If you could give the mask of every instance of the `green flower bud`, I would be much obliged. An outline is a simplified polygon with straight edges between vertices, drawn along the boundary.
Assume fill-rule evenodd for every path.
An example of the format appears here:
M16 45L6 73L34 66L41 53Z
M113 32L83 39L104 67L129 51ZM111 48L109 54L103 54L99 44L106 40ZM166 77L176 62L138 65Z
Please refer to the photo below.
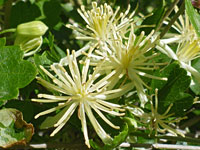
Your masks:
M24 53L25 51L24 56L29 56L35 53L39 50L41 46L43 41L42 36L30 37L25 36L21 35L18 35L15 40L15 44L14 42L15 45L19 45L22 51L23 49Z
M31 37L37 36L41 36L45 34L45 33L48 29L48 28L43 22L39 21L33 21L29 22L18 25L16 31L18 35L29 36L33 36Z

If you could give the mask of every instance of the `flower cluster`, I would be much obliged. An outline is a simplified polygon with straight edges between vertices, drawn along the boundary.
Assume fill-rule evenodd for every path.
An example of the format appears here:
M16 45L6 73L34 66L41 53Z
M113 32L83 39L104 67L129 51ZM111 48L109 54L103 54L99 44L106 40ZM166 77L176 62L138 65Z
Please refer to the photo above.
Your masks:
M84 5L77 11L87 24L85 28L81 27L76 24L68 24L65 26L76 31L77 39L90 41L84 47L77 51L72 51L72 55L67 49L67 57L60 60L60 63L51 65L49 71L42 66L40 66L44 73L49 77L51 81L45 80L37 76L38 82L49 90L58 92L59 95L39 94L37 99L32 99L32 101L44 103L58 103L57 106L37 114L35 118L60 110L62 114L54 126L55 128L51 135L52 137L61 130L68 121L77 108L78 110L78 116L81 122L83 132L85 140L85 144L90 147L87 124L87 116L97 134L105 144L112 144L112 137L104 131L97 119L95 118L95 114L99 116L102 120L115 129L120 129L120 127L114 124L108 119L107 115L118 116L124 116L126 109L133 111L134 109L128 106L118 104L117 99L132 93L136 93L135 98L139 106L137 110L133 114L145 120L149 125L149 129L163 133L166 131L183 136L185 135L169 126L167 123L178 122L182 119L167 120L173 114L167 115L172 106L171 104L163 115L158 113L158 98L156 89L155 104L155 108L147 93L148 89L151 89L147 80L154 79L167 81L167 78L155 76L153 71L163 66L167 63L155 61L155 57L159 56L159 51L156 51L156 48L168 56L180 62L180 66L199 79L200 75L191 65L191 61L199 56L200 49L198 39L195 32L186 15L185 22L182 16L179 17L180 25L176 21L173 27L180 33L173 37L167 36L169 38L159 39L153 29L148 35L143 30L139 34L134 31L141 27L134 22L134 17L136 10L129 14L130 10L130 5L124 13L119 13L119 6L115 11L107 4L97 6L97 2L93 2L91 10L86 11ZM180 42L176 52L173 51L168 44L173 42ZM150 113L145 113L142 109L146 107L146 103L151 103ZM116 103L112 102L109 100L115 100ZM174 9L177 13L178 8ZM81 60L78 58L82 55Z
M185 16L180 15L179 18L172 27L173 28L179 33L176 34L168 35L167 38L163 39L161 39L159 44L157 45L157 49L161 51L161 52L165 54L169 57L179 62L180 66L186 70L190 76L194 76L194 77L200 84L200 74L196 69L191 66L191 61L197 58L199 58L200 51L200 47L199 38L195 30L190 22L189 18L188 17L186 12L185 15ZM169 44L173 43L177 43L178 41L178 46L176 52L173 51L172 48L170 48ZM178 11L178 7L175 7L175 12L177 12Z

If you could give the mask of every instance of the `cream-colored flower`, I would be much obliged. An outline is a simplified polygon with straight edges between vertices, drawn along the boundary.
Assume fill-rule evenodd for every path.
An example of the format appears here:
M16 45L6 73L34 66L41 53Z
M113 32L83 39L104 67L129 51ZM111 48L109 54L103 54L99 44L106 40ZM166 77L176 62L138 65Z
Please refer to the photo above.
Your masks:
M105 59L105 61L102 65L101 70L115 70L116 72L115 76L113 81L111 81L112 85L108 88L112 89L118 81L118 80L124 76L127 76L128 79L131 80L132 84L136 87L137 93L141 101L141 106L144 107L144 105L148 100L146 95L144 86L148 88L151 88L142 80L141 76L149 78L163 80L167 80L166 78L162 78L151 75L145 72L147 70L153 70L155 69L157 65L163 65L163 63L156 63L152 61L149 61L157 55L156 53L152 55L148 56L144 55L151 50L154 46L156 41L152 41L151 38L154 33L154 31L152 31L147 37L143 31L138 37L134 33L133 25L131 25L131 31L129 35L128 39L129 40L124 43L124 39L121 38L125 35L120 36L122 35L116 33L114 36L113 41L109 43L108 47L104 47L104 49L98 50L95 51L95 53L90 55L91 59L92 59L91 64L92 65L97 65L100 61L101 60Z
M180 44L178 48L177 49L176 53L178 60L187 64L190 64L192 60L193 60L199 57L200 55L200 43L199 43L200 41L196 40L195 40L191 42L190 41Z
M168 114L170 110L173 105L172 103L168 108L163 114L159 114L158 111L158 89L156 89L155 92L155 106L154 106L152 101L150 101L151 107L151 113L147 115L149 115L150 128L149 126L150 131L155 130L155 134L156 136L158 132L162 133L166 133L164 132L167 131L177 136L177 134L178 134L184 137L184 134L181 132L175 129L168 125L169 123L173 124L172 123L178 122L183 119L186 119L186 117L182 118L175 119L169 120L169 117L173 116L173 114Z
M200 47L199 38L194 28L190 22L189 18L186 12L185 11L185 15L180 15L177 21L172 26L172 28L176 30L178 33L173 34L169 33L165 35L167 35L164 40L162 38L156 47L158 49L169 57L173 59L178 61L181 67L187 71L188 75L193 75L197 80L200 84L200 74L196 69L191 66L191 61L199 57L200 51ZM179 43L177 49L175 53L167 44L173 43L175 43L173 42ZM178 12L178 8L176 5L175 10L175 12ZM193 84L193 82L190 83Z
M177 21L175 21L175 22L172 26L172 28L178 33L167 33L164 38L164 39L161 40L162 42L166 44L173 43L179 43L186 42L188 41L193 42L193 41L198 39L198 37L195 30L190 22L189 18L186 12L185 13L184 17L183 15L181 15L179 16ZM175 13L177 13L179 9L176 5L175 8ZM165 21L166 24L168 24L168 21Z
M163 53L167 55L169 57L173 59L178 61L181 67L187 71L189 76L193 75L197 80L200 84L200 74L196 69L191 66L191 61L199 57L200 55L200 49L199 40L195 40L191 41L186 41L182 43L179 44L175 53L167 44L164 44L161 40L156 47L159 50Z
M75 54L74 50L71 56L68 51L67 57L69 65L68 66L70 72L67 72L62 66L58 65L51 65L51 69L55 72L56 76L53 75L43 67L41 65L41 69L53 80L54 84L48 82L38 77L38 82L48 89L59 92L60 96L44 94L39 94L38 97L43 99L32 99L32 101L39 102L48 103L52 103L57 102L58 106L55 107L40 113L35 116L36 119L40 116L45 115L58 110L62 109L63 116L59 119L55 125L56 128L50 136L53 136L65 125L72 115L78 106L78 116L81 121L83 133L85 138L85 142L88 147L90 147L86 121L86 113L97 134L101 138L104 143L111 143L112 139L103 129L94 116L92 110L96 112L107 124L116 129L119 129L120 127L113 124L107 119L101 111L105 112L112 115L121 116L125 114L118 111L124 111L120 105L108 102L107 100L115 98L123 95L127 88L130 88L130 84L117 89L107 90L107 86L109 85L109 79L112 80L113 76L117 71L114 70L102 78L100 72L101 64L95 68L93 73L89 74L88 70L89 70L90 59L86 59L81 73L80 73Z
M110 38L114 29L117 32L122 29L127 27L133 20L133 16L136 12L134 10L129 16L128 14L130 10L130 4L128 7L125 13L122 13L118 14L120 7L118 7L114 12L110 5L109 6L106 2L105 4L98 7L96 2L92 2L92 9L87 11L86 12L85 7L83 4L79 10L78 8L78 12L83 19L84 19L87 24L86 28L88 29L86 30L80 28L75 25L73 25L67 24L66 26L79 32L80 36L75 37L78 39L87 40L91 40L97 42L101 45L101 44L105 44Z

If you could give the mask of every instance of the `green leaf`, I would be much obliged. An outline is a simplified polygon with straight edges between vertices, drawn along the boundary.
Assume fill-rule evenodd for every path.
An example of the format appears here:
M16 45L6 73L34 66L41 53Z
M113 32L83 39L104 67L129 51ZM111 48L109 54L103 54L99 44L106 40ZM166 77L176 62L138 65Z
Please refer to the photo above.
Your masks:
M49 32L49 34L48 38L45 38L45 41L48 45L50 49L50 51L47 51L48 54L52 61L54 61L59 62L61 58L62 58L66 56L66 53L60 48L55 44L54 43L54 34L53 36L51 32Z
M4 37L2 38L0 38L0 47L3 46L5 46L6 42L6 38Z
M3 148L7 148L11 147L15 145L24 145L31 140L34 130L33 125L31 124L27 124L23 119L22 113L19 111L15 109L3 109L1 110L0 111L0 147Z
M43 65L41 66L46 65L50 65L53 63L47 58L47 54L45 51L42 55L36 54L34 56L34 61L35 65L39 68L40 65Z
M25 87L27 85L35 78L36 74L36 69L33 64L32 65L29 61L23 60L22 59L23 55L23 51L20 50L18 46L2 46L4 47L0 47L0 79L4 79L2 80L0 80L0 100L8 100L13 98L17 98L19 91L18 89L21 88Z
M13 6L11 10L10 23L10 27L15 27L20 24L23 23L35 20L35 19L41 15L41 13L39 7L35 4L31 4L30 2L26 2L20 1L18 2Z
M53 28L56 24L57 25L60 20L61 6L58 0L50 0L52 1L48 1L44 2L43 7L43 12L45 16L45 19L43 21L49 28Z
M158 72L157 71L156 76L167 77L168 79L167 83L166 81L153 80L151 86L153 89L150 94L155 93L155 88L158 88L159 90L158 95L159 107L158 105L159 110L157 110L161 113L165 112L165 111L172 102L173 104L173 106L171 110L177 114L175 115L183 115L183 113L186 109L190 108L193 103L193 97L189 94L185 93L189 87L190 85L191 78L188 76L187 77L187 73L184 69L180 68L178 64L176 63L172 63L161 72Z
M193 77L193 81L191 85L190 86L191 90L197 95L200 95L200 83L194 78ZM192 62L192 67L194 67L199 73L200 71L200 58L198 58L193 61Z
M176 115L180 115L181 117L183 115L185 110L189 109L193 104L193 99L194 99L190 94L184 93L180 93L179 96L179 100L176 100L173 104L173 108L172 106L171 112L175 112Z
M197 12L197 10L196 12L192 5L191 0L185 0L185 4L187 15L188 15L191 22L191 23L195 29L195 30L197 34L199 38L200 36L200 16Z
M122 131L117 135L115 136L114 137L113 141L111 145L105 145L104 147L100 147L97 143L92 140L90 140L90 143L93 148L99 150L112 150L117 147L123 142L125 141L128 135L128 130L129 132L128 127L128 126L129 125L125 124Z
M125 141L128 135L128 126L126 123L123 129L118 135L114 137L112 145L113 148L118 146L123 142Z
M156 76L168 78L170 74L177 64L173 63L174 64L171 64L168 66L163 70L162 71L158 70L156 71L154 75ZM150 94L154 94L155 92L156 87L158 90L159 90L163 88L167 82L167 81L160 80L154 79L153 79L151 83L151 87L152 89Z
M177 65L175 64L172 69L169 75L168 80L164 87L159 91L159 97L160 101L163 100L165 101L165 105L169 105L169 104L174 102L180 99L180 94L187 90L190 84L191 79L189 78L191 77L187 76L187 72L184 69L180 68L178 64Z
M8 0L0 0L0 6L1 6Z
M47 57L48 53L47 55L46 51L40 56L39 54L35 54L34 57L34 62L37 68L39 73L40 73L43 78L49 81L50 81L47 75L41 70L40 65L45 66L46 65L50 66L52 63Z
M167 106L171 104L172 102L174 106L173 106L172 110L177 114L175 115L183 115L184 110L190 108L193 103L193 99L191 95L185 93L188 88L189 88L191 79L188 75L187 77L187 73L184 69L180 68L178 64L171 64L170 69L169 68L167 69L171 70L169 74L167 83L160 89L158 94L159 106L159 111L164 112L165 109L166 111Z

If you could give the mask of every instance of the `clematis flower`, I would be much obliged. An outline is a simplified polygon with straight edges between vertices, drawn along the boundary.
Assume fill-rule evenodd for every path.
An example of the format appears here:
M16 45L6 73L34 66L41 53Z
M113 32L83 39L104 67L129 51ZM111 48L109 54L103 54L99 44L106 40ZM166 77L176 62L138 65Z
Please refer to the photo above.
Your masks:
M200 84L200 74L196 69L191 66L191 61L199 57L200 55L200 49L199 40L195 40L191 42L189 41L187 41L183 43L180 43L177 49L176 53L166 44L162 43L162 40L156 47L156 48L169 57L179 62L180 66L187 71L189 76L193 75L197 80Z
M130 9L130 4L128 7L125 13L122 13L118 14L120 9L120 7L118 7L114 12L110 5L109 6L106 2L105 4L98 7L96 2L92 2L92 9L87 11L85 10L85 6L83 5L80 7L82 8L77 10L81 17L83 18L87 25L86 24L86 29L81 28L77 23L72 24L74 25L68 24L65 26L78 32L77 33L76 39L79 39L89 41L84 47L77 51L76 52L76 56L79 56L84 52L90 49L90 47L94 47L95 48L99 46L101 47L101 46L105 47L107 45L107 41L109 41L112 35L113 29L115 33L121 31L119 30L123 30L127 31L126 29L130 26L130 22L134 21L133 20L133 17L136 11L134 11L129 15L128 16ZM66 66L68 63L66 57L62 59L61 60L59 64Z
M185 13L184 17L183 15L181 15L179 16L177 21L175 21L175 22L172 26L172 28L178 33L167 33L164 38L165 39L161 39L162 42L166 44L173 43L182 43L188 41L192 42L193 41L197 40L198 38L198 37L195 30L190 22L189 18L186 12ZM175 13L177 13L179 9L176 5L175 8ZM165 21L166 24L168 24L168 21Z
M154 46L156 41L152 41L151 38L154 33L154 31L152 31L147 37L143 31L138 37L134 33L133 25L131 25L131 31L129 35L128 40L124 44L123 39L124 35L121 35L116 33L114 36L117 40L116 39L115 41L113 37L113 41L109 43L108 47L104 47L104 49L96 50L94 54L88 55L91 59L91 65L97 65L101 60L105 59L104 63L102 65L101 70L114 70L116 71L115 78L121 78L124 76L126 76L136 88L138 96L141 101L141 105L143 108L145 104L148 100L147 97L145 93L145 88L143 87L150 88L141 78L141 76L144 77L155 79L163 80L167 80L166 78L162 78L154 76L145 72L147 70L153 70L159 65L165 65L162 63L148 62L157 55L156 53L152 55L148 56L144 55L151 50ZM112 85L108 88L112 89L115 85L119 79L111 81Z
M186 117L182 118L180 118L169 120L169 117L173 116L173 112L172 114L168 114L170 110L173 105L174 104L169 105L169 106L166 111L162 114L159 114L158 111L158 89L156 89L155 92L155 107L154 105L151 99L151 102L150 100L151 108L151 113L147 115L149 115L149 119L150 125L149 129L152 130L152 129L155 130L155 134L156 136L158 132L162 133L166 133L164 132L167 131L177 136L178 133L180 135L184 137L186 136L181 132L175 129L168 125L168 124L178 122L183 119L186 119Z
M101 45L105 44L110 38L112 33L112 30L114 30L117 32L120 30L129 26L129 23L133 21L133 16L136 12L134 10L129 16L128 14L130 10L130 4L128 7L125 13L120 13L118 16L118 13L120 9L120 7L118 7L114 12L110 5L109 6L106 2L105 4L98 7L96 2L92 2L92 9L88 11L85 10L85 6L83 4L79 10L78 8L78 12L87 24L86 26L87 30L82 29L76 25L73 25L67 24L66 27L73 29L79 32L81 34L75 38L85 40L92 40L95 44L96 42L100 45Z
M55 83L53 84L39 77L37 78L39 83L45 87L49 89L60 93L60 96L45 94L39 94L38 97L40 99L32 99L32 101L44 103L58 103L58 106L55 107L42 112L36 115L35 118L44 115L60 110L63 114L54 126L56 129L52 132L51 136L53 136L60 131L70 118L76 109L78 108L78 116L81 122L86 145L90 147L88 135L86 115L87 115L98 136L102 139L103 142L109 144L112 142L112 138L106 133L98 122L93 113L93 111L100 116L100 118L106 122L109 125L115 129L119 129L120 127L113 124L104 116L103 112L116 116L121 116L125 115L119 111L124 111L120 105L108 102L108 100L118 97L124 94L131 85L132 84L125 85L117 89L107 90L107 86L109 85L109 79L112 79L116 71L114 70L107 75L102 78L100 73L101 64L95 68L93 73L89 75L89 69L90 59L87 58L80 74L74 50L70 56L68 49L67 54L69 72L66 71L63 66L59 65L51 65L51 69L55 72L56 76L51 73L41 66L40 67L52 80Z

